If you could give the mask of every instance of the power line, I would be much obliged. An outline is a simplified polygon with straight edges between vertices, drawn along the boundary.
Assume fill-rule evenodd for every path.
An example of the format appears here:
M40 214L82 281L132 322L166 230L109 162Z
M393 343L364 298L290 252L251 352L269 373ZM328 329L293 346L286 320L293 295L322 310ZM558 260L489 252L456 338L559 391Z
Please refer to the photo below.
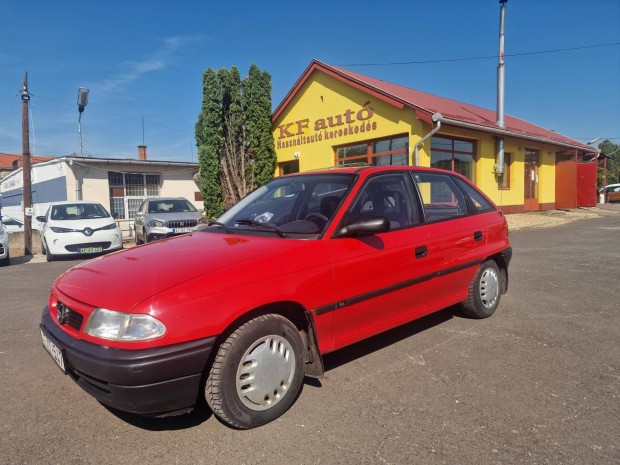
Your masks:
M383 66L400 65L421 64L442 63L449 62L470 61L488 59L497 59L499 55L490 55L488 56L484 56L461 58L414 61L398 62L376 63L365 63L343 64L336 65L338 66L348 67L367 66ZM609 43L592 45L575 47L540 51L522 52L521 53L505 54L504 56L508 57L523 56L554 53L596 48L606 47L620 45L620 42Z

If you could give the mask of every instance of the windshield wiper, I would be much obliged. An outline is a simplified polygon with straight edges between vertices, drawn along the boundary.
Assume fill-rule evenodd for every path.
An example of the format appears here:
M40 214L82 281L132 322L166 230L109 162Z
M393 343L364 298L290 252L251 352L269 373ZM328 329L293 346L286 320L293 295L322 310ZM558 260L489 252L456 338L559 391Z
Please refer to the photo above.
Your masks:
M269 224L259 222L254 220L246 219L240 219L235 221L235 224L240 225L244 225L253 226L259 229L263 229L268 231L272 231L276 233L283 238L287 238L288 236L278 228Z
M208 227L215 226L217 226L222 228L227 232L225 233L231 234L233 233L225 224L217 221L213 221L209 223L208 222Z

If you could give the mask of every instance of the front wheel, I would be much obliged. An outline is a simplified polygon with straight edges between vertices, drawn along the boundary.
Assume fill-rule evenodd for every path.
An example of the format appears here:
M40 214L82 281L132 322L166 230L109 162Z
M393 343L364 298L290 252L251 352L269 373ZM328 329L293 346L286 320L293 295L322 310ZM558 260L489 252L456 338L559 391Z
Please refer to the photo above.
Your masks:
M491 260L486 260L478 269L470 285L468 297L462 304L463 309L466 314L471 317L480 319L490 317L495 311L499 303L502 288L501 283L502 283L500 271L495 261Z
M42 240L42 246L43 252L46 256L46 258L47 262L51 262L55 260L55 256L54 255L50 253L49 248L45 246L45 244Z
M303 378L303 354L301 337L296 327L287 319L279 315L269 314L254 318L236 329L220 346L207 378L205 388L205 396L208 404L221 421L240 429L247 429L263 425L280 417L295 401L301 389Z

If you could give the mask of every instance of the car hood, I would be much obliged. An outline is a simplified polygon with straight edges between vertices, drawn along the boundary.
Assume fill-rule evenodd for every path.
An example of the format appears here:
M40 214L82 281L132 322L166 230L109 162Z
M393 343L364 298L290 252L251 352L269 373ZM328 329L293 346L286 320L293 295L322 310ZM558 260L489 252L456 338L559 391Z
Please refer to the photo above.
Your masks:
M311 265L312 258L302 263L286 259L303 252L300 249L317 247L319 241L295 240L266 237L231 235L206 232L196 232L189 234L136 247L104 256L82 263L63 274L55 282L56 289L72 298L92 306L128 312L139 303L166 290L200 277L208 277L208 287L204 290L206 294L214 293L231 286L231 282L240 286L248 282L265 279L269 276L290 273ZM239 268L249 266L255 267L257 273L235 273ZM267 260L273 263L282 263L280 268L266 267ZM310 253L310 257L317 255ZM204 280L199 284L204 285Z

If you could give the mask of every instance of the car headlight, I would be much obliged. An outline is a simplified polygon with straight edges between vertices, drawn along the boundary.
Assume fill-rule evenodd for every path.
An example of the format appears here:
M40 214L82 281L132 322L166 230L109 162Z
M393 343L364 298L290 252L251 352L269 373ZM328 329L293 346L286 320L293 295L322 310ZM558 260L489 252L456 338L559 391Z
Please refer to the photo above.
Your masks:
M151 227L163 227L165 226L164 222L157 220L153 220L148 223L148 225Z
M110 224L100 228L102 230L112 230L116 228L116 223L112 223Z
M164 335L166 331L164 324L157 319L149 315L143 314L131 314L119 312L101 308L98 308L93 311L88 320L84 330L88 334L92 336L104 339L122 341L141 341L148 340L160 337Z
M69 228L57 227L50 227L51 230L56 233L63 233L74 232L74 230Z

